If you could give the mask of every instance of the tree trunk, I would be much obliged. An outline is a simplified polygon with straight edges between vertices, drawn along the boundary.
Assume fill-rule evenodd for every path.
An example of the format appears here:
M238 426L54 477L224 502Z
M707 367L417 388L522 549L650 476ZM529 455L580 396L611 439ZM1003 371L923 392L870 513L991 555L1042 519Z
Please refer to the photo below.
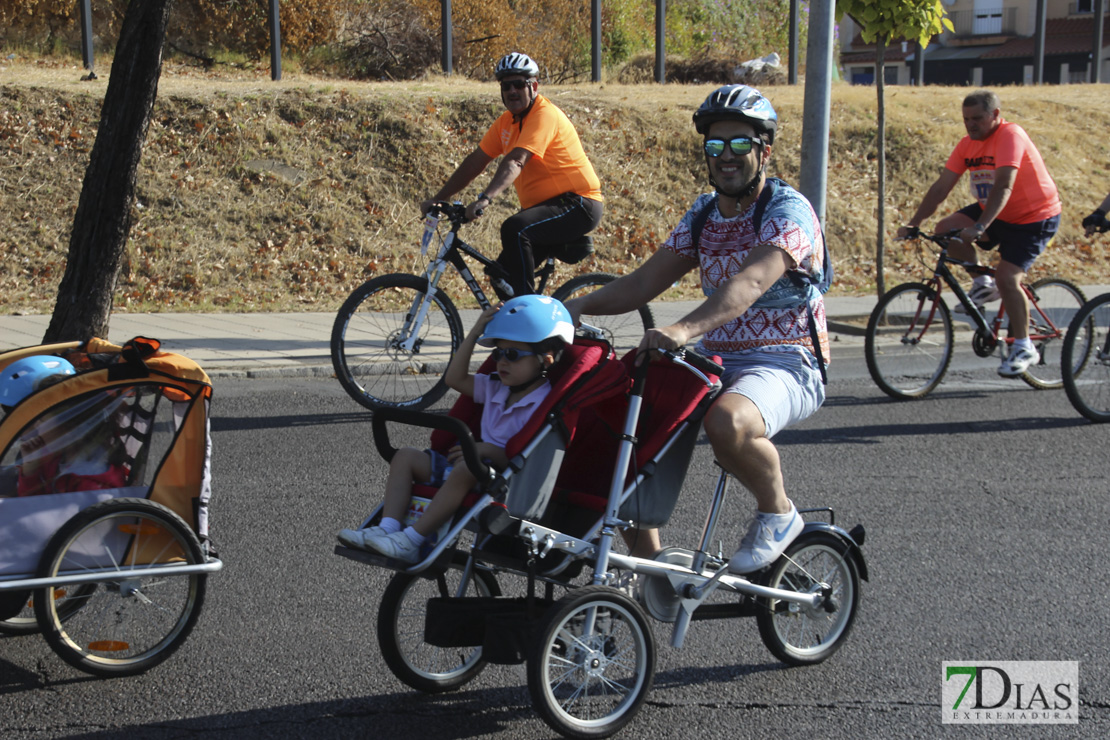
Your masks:
M877 115L878 119L877 148L878 184L876 262L876 280L877 294L880 298L885 293L884 264L885 203L885 111L884 96L885 58L886 42L878 42L877 47L876 72L876 84L878 103Z
M156 95L162 60L162 51L171 0L144 0L128 3L103 104L99 127L86 172L71 235L66 271L59 286L57 302L43 341L48 342L86 340L94 336L106 336L116 283L131 225L136 174Z

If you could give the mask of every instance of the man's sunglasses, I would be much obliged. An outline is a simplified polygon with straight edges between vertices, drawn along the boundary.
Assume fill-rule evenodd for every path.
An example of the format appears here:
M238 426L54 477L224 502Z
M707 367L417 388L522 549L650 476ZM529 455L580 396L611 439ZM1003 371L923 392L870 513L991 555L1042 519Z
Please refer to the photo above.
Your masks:
M509 362L515 362L523 357L536 356L538 352L514 348L501 349L503 348L494 348L491 354L495 361L500 362L503 358Z
M716 158L722 156L727 146L735 155L742 156L748 154L752 149L754 145L762 145L762 141L751 137L743 136L727 139L706 139L704 143L704 151L708 156Z
M529 84L529 80L504 80L500 82L501 91L507 92L512 89L518 90L522 90Z

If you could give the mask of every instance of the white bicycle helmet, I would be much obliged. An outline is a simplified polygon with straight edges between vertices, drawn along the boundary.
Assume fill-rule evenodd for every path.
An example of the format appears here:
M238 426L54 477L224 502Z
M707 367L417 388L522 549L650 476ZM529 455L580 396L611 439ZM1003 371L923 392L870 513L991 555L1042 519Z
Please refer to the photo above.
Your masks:
M712 92L693 115L693 122L698 133L703 135L707 134L710 124L722 120L740 120L751 124L759 134L765 134L768 144L773 144L777 128L777 114L769 101L757 90L746 85L726 85Z
M49 355L38 355L21 359L11 363L0 372L0 405L7 407L14 407L36 390L43 379L57 375L76 375L76 370L70 362L60 357Z
M512 52L502 57L498 62L495 69L495 75L498 82L509 75L522 75L527 78L535 78L539 76L539 68L537 63L527 55L517 52Z
M535 345L555 336L568 344L574 343L574 326L570 314L559 300L546 296L530 294L508 300L488 323L478 343L484 347L494 347L499 339Z

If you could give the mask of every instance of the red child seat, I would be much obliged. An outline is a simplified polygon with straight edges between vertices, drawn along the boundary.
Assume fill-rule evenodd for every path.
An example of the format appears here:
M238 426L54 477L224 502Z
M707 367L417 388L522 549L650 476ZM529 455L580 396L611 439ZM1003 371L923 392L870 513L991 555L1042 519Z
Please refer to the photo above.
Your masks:
M538 517L546 507L566 446L573 439L579 418L584 410L611 397L623 397L629 387L630 379L623 364L615 360L608 343L578 337L574 344L567 347L561 360L551 372L552 391L520 431L511 438L506 448L511 476L504 502L511 515L526 518ZM465 422L477 441L481 439L480 424L483 406L468 396L459 396L448 414ZM431 433L430 448L442 454L458 443L457 436L447 431L437 429ZM436 487L418 484L413 486L413 496L434 498ZM494 373L497 363L489 356L478 369L480 373ZM473 491L464 501L463 508L472 506L480 495Z
M660 526L668 520L677 501L704 414L714 397L704 382L685 368L665 361L655 361L648 369L640 415L636 431L635 453L625 485L631 483L640 472L646 476L619 511L619 516L645 526ZM556 483L556 497L570 505L601 512L606 510L616 455L628 407L628 396L620 396L584 409L578 420L578 429L566 452L568 464L563 465ZM635 350L620 360L629 375L633 374L635 357ZM683 435L661 458L657 456L675 433Z

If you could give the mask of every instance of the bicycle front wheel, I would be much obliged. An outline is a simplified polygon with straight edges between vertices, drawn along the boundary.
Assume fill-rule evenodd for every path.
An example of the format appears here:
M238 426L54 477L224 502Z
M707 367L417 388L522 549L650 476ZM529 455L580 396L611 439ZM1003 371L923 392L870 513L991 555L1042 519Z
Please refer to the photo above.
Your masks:
M619 355L638 347L645 332L654 327L654 316L649 306L645 305L637 311L631 311L623 314L607 316L583 315L580 319L585 323L601 329L606 339ZM583 296L617 279L618 276L610 273L591 273L572 278L553 293L553 297L561 301Z
M377 625L378 642L385 662L395 676L412 688L427 693L440 693L456 689L476 677L485 667L481 646L454 648L436 646L425 641L425 624L429 599L436 597L446 598L483 597L500 596L500 588L494 576L486 570L473 570L465 589L460 588L464 570L453 565L443 573L430 578L417 574L397 573L390 581L383 594L378 614Z
M1062 378L1067 395L1074 408L1087 419L1097 423L1110 422L1110 293L1105 293L1087 302L1072 319L1062 350Z
M642 608L625 594L605 586L587 586L569 592L551 607L532 647L527 666L528 687L535 708L549 726L568 738L603 738L614 734L636 716L653 684L655 660L654 637Z
M882 297L869 318L865 341L865 358L870 375L882 391L895 399L912 399L924 397L941 382L952 360L953 348L953 329L950 311L938 294L928 285L920 283L906 283L893 288Z
M1053 389L1063 386L1062 353L1067 327L1086 301L1081 290L1071 282L1055 278L1046 278L1035 282L1031 287L1036 300L1036 306L1030 305L1030 322L1029 333L1040 354L1039 362L1030 366L1021 377L1031 387L1039 389ZM1080 329L1075 339L1080 349L1079 353L1072 355L1078 361L1085 361L1087 353L1082 349L1085 344L1089 349L1090 333Z
M430 295L426 278L405 274L391 274L372 279L353 292L341 307L334 322L331 339L331 357L336 376L349 395L357 402L370 409L383 406L423 409L441 399L448 389L442 377L463 336L460 315L447 295L438 290Z

